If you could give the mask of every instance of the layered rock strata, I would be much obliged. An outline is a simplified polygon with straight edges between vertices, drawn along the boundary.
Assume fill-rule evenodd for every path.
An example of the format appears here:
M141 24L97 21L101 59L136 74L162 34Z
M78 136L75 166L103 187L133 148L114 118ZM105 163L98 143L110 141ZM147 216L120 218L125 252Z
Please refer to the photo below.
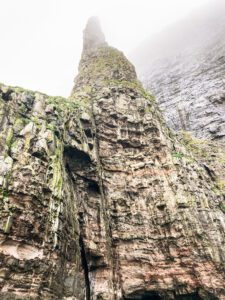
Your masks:
M144 90L137 78L134 68L121 52L102 43L102 38L96 39L89 35L88 44L84 49L74 87L70 99L59 98L1 85L0 116L1 127L0 144L0 185L1 189L0 228L0 277L1 299L93 299L97 300L142 299L225 299L224 244L224 204L223 186L218 186L218 179L213 178L210 173L213 167L206 161L202 162L193 150L193 142L178 139L166 126L153 97ZM98 35L103 36L99 28L93 32Z
M159 105L167 121L167 123L172 129L189 131L198 138L224 140L225 134L225 101L224 76L225 58L224 53L225 43L220 38L214 44L210 44L208 48L204 48L199 51L191 50L182 54L156 61L149 67L149 71L145 71L141 77L147 89L152 91L156 96Z
M198 138L218 140L224 140L225 136L225 87L224 75L225 61L225 44L224 40L225 28L225 20L224 16L225 2L221 0L211 1L206 5L190 15L183 20L177 23L158 34L155 38L151 38L138 48L132 56L140 77L146 88L153 92L161 109L169 127L175 130L182 130L189 131Z

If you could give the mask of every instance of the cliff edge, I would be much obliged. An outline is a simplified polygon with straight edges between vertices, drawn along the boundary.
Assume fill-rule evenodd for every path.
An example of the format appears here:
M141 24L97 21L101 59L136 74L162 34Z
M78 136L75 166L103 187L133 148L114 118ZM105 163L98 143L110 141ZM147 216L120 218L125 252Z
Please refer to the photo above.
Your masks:
M117 50L107 45L98 23L94 19L94 28L84 30L84 47L79 69L70 98L50 97L44 94L0 85L0 189L0 291L1 299L65 299L69 300L162 299L225 299L224 236L224 215L225 209L222 173L214 174L213 168L201 154L202 145L197 145L191 139L177 138L166 125L153 96L144 89L138 80L133 65ZM222 160L225 154L221 151L217 156Z

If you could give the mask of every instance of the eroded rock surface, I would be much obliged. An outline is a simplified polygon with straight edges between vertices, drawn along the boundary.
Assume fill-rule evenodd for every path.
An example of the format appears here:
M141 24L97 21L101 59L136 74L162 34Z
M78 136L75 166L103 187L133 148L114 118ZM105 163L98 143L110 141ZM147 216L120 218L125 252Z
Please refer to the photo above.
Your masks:
M167 128L152 96L143 89L136 76L135 69L120 51L101 43L91 47L84 48L77 78L70 98L66 99L48 96L1 85L0 91L0 124L2 129L0 139L0 185L1 189L0 230L0 277L1 299L77 299L81 300L158 299L225 299L224 244L224 189L212 175L214 163L203 162L196 154L190 141L179 139Z
M1 196L0 223L0 244L1 268L0 275L1 299L42 299L58 299L72 294L75 288L79 296L84 298L85 284L81 265L79 239L80 232L77 217L77 208L74 199L74 192L64 161L64 146L63 137L65 133L66 120L69 116L67 108L68 100L59 98L52 98L41 94L1 85L0 91L1 95L0 106L1 131L0 138L0 186Z
M224 79L225 59L225 44L224 40L225 30L225 20L224 16L225 6L225 2L221 0L210 1L207 7L202 7L199 11L167 29L139 47L137 51L133 55L133 60L138 70L140 77L146 88L154 94L170 128L177 130L191 131L198 138L204 138L216 140L224 140L225 136L225 83Z

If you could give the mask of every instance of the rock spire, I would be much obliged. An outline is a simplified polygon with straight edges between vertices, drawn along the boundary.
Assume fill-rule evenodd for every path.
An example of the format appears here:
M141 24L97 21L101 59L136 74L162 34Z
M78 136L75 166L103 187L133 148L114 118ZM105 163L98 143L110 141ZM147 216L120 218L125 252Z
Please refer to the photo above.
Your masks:
M121 52L107 45L99 26L89 20L84 35L84 50L72 95L69 99L48 96L35 92L0 85L0 296L0 300L126 300L188 300L225 300L225 279L224 218L225 206L223 188L224 184L205 160L205 150L199 151L196 144L189 140L189 147L179 142L166 125L153 97L145 90L137 79L134 68ZM224 154L220 157L216 148L212 155L207 151L208 161L213 161L218 171L224 162ZM204 157L202 161L196 156L196 152Z
M99 19L98 18L93 16L94 17L90 17L85 28L83 32L83 51L94 49L101 46L107 46L107 44L105 40L105 37L102 31Z

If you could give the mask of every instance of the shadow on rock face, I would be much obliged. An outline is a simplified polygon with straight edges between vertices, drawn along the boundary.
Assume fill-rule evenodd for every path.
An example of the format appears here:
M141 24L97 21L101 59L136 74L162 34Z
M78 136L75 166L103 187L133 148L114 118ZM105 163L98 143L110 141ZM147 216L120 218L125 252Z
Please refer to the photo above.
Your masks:
M70 169L74 172L81 170L87 169L90 167L91 163L90 157L83 151L79 150L75 148L70 147L66 147L64 153L64 155L66 159L67 164L68 164Z
M163 299L159 294L159 293L152 291L154 292L140 292L138 291L137 293L133 293L131 296L127 297L124 298L127 300L154 300L152 299L156 300L160 300Z
M152 292L137 292L137 294L133 294L133 295L129 297L125 297L126 300L167 300L171 299L178 300L199 300L203 299L198 295L198 293L183 294L172 297L174 298L169 298L166 296L160 296L160 293L154 291Z

